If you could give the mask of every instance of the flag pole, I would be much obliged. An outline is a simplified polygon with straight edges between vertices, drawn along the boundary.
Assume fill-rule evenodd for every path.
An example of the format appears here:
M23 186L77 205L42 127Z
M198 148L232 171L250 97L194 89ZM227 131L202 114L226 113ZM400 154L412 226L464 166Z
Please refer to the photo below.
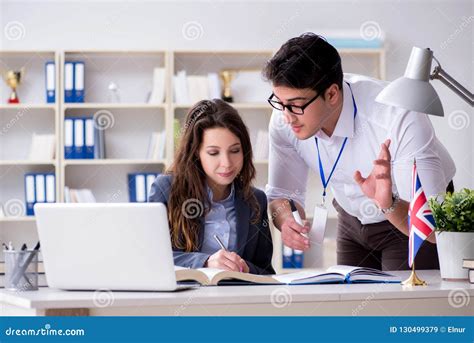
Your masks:
M410 275L409 278L402 282L402 285L411 287L414 286L426 286L427 284L425 281L420 279L417 275L415 271L415 263L413 262L412 266L412 270Z
M404 286L412 287L413 286L426 286L427 284L426 282L418 277L415 271L415 256L414 255L413 260L411 273L408 279L407 279L401 283ZM416 168L416 159L414 156L414 168ZM412 184L416 181L412 180Z

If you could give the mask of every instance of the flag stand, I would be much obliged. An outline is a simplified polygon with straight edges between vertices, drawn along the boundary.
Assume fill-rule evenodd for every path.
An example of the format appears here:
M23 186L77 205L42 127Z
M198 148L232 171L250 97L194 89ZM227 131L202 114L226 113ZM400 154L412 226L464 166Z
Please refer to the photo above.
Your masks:
M412 269L411 274L409 277L409 278L402 282L402 285L405 286L425 286L428 284L423 280L419 279L415 272L415 263L412 264Z

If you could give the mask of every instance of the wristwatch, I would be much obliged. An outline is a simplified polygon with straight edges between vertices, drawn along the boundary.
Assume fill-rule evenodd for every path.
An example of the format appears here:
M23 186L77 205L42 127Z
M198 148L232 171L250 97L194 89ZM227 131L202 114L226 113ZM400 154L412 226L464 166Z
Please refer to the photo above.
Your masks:
M396 207L400 201L400 198L398 194L397 193L393 193L392 196L392 205L388 208L384 208L386 209L380 208L380 209L383 214L388 214L394 212Z

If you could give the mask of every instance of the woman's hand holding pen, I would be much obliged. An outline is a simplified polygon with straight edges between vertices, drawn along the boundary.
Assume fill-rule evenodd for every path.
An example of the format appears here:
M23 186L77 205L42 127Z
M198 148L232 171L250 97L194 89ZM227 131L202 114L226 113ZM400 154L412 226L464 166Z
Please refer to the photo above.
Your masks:
M247 273L249 272L249 268L245 261L237 254L235 252L231 252L221 249L209 257L205 264L205 267L221 269L227 270Z

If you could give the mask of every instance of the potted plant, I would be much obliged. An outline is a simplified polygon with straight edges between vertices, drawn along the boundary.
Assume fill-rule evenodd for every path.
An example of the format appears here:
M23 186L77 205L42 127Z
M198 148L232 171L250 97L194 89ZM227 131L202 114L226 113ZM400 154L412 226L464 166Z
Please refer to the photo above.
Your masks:
M440 203L437 197L429 199L429 203L433 213L436 224L436 232L437 248L440 265L440 271L442 279L451 280L468 279L468 270L462 268L463 259L470 258L474 258L474 190L466 189L457 192L444 194L444 198Z

